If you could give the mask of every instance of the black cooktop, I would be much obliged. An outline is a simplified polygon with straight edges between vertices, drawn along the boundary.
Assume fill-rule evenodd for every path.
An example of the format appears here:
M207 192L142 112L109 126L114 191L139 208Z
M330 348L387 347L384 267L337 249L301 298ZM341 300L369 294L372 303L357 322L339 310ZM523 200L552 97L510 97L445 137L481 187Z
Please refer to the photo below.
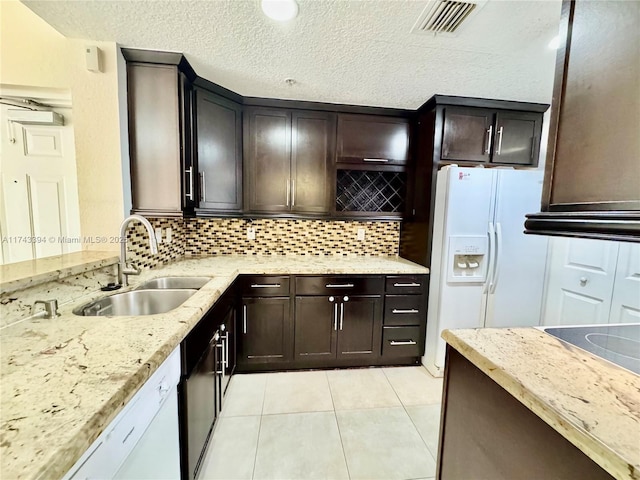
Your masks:
M640 375L640 323L636 324L602 325L567 327L544 327L543 331L560 339Z

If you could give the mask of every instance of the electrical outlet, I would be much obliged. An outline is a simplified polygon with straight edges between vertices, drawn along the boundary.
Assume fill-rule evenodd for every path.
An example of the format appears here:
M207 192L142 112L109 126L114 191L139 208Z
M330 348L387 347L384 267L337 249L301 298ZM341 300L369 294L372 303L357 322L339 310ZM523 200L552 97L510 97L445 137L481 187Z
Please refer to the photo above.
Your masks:
M157 227L156 229L155 227L155 234L157 244L162 243L162 229L161 227Z
M253 227L249 227L247 230L247 239L250 240L255 240L256 236L255 230Z
M171 243L172 237L172 229L169 227L167 227L165 233L165 242L167 243Z
M365 229L363 228L358 228L357 231L357 240L362 241L366 240L365 239Z

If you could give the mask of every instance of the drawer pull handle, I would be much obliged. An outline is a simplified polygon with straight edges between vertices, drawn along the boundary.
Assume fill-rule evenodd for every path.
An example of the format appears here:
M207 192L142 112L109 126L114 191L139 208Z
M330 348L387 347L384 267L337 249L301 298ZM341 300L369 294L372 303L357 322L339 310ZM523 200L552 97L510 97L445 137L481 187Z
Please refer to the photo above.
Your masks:
M393 309L392 312L394 314L415 314L419 313L419 310L417 309Z
M391 340L390 343L391 346L396 346L411 345L415 345L418 343L414 341L413 340L403 341L397 341Z
M388 163L389 161L389 159L381 158L363 158L363 161L366 162L373 162Z
M394 283L393 287L419 287L422 285L419 283Z
M281 287L281 284L277 283L273 284L251 284L250 287L253 288L277 288Z
M328 288L353 288L354 286L354 284L348 283L346 284L326 284L325 287Z

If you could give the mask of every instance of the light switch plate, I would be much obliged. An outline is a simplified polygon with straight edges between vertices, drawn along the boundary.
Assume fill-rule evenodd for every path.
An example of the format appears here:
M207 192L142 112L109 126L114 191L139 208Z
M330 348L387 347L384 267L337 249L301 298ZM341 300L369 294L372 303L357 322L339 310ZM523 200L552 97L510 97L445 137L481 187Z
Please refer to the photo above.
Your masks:
M171 243L172 237L172 229L169 227L167 227L165 233L165 242L167 243Z
M255 240L256 236L255 229L251 227L247 228L247 239L250 240Z
M365 229L363 228L358 228L357 231L357 240L362 241L366 240L365 239Z

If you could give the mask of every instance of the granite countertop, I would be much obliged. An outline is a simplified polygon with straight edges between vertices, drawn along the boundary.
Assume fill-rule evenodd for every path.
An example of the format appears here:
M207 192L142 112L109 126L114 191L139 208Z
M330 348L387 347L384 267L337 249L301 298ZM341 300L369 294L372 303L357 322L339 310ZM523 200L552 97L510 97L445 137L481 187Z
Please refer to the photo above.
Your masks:
M62 278L118 263L119 259L118 255L113 252L97 251L82 251L72 253L25 261L0 266L0 292L8 293Z
M534 328L494 329L445 330L442 335L447 342L482 371L617 479L640 479L640 376L606 361Z
M396 257L232 256L187 259L129 278L134 284L161 276L211 276L211 280L180 307L164 314L135 317L83 317L72 314L73 308L106 294L98 290L78 301L61 305L57 319L27 319L2 329L0 339L0 378L2 386L0 401L0 471L5 479L43 479L58 478L66 473L147 379L178 345L239 274L427 274L429 269Z

